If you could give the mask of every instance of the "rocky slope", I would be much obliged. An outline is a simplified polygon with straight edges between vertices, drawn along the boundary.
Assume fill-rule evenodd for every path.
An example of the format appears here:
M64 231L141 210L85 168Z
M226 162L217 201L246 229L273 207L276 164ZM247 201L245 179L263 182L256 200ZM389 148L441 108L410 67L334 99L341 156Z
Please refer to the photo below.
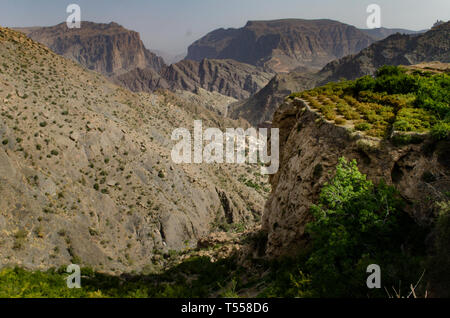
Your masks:
M244 118L249 121L252 125L257 126L265 122L271 122L274 113L280 104L284 101L285 97L293 92L305 90L314 87L317 80L313 75L315 74L299 72L291 72L284 74L278 74L262 89L248 99L234 103L230 107L228 114L229 117L237 119L238 118Z
M382 41L373 44L356 55L351 55L330 63L323 68L319 74L323 78L322 83L338 80L341 78L354 79L366 75L372 75L380 67L384 65L409 65L431 61L450 62L450 21L434 27L429 31L423 34L415 35L409 35L395 34Z
M273 127L280 128L280 168L278 173L272 176L270 180L273 190L267 202L263 220L263 229L269 234L265 253L270 257L285 255L292 255L308 242L308 237L305 233L305 226L312 220L309 209L312 204L316 203L322 186L329 180L340 157L357 160L359 168L371 180L377 181L384 179L390 184L394 184L408 204L407 211L420 223L425 224L433 218L433 209L429 203L443 198L439 195L450 188L450 164L449 159L450 139L437 142L427 139L423 142L401 146L396 146L389 141L368 137L343 126L339 126L325 120L304 101L297 99L285 103L277 110L274 116ZM423 179L425 174L433 174L433 181Z
M69 29L65 22L51 27L19 28L17 30L22 32L32 39L47 46L56 53L63 56L74 60L87 68L108 76L121 74L132 70L136 68L150 68L158 71L163 67L164 63L163 59L146 49L140 38L139 33L128 30L116 23L102 24L83 21L81 29Z
M268 83L274 74L254 66L230 60L213 60L205 59L200 62L195 61L185 60L179 62L163 68L158 74L151 70L146 70L138 69L114 78L119 83L135 91L153 91L157 89L185 90L195 92L199 87L211 92L215 92L238 99L244 99L257 92Z
M212 32L192 44L188 49L188 54L186 58L199 61L205 58L218 59L233 59L241 62L268 68L276 72L287 72L301 66L316 69L337 58L358 52L369 45L374 41L372 37L352 26L330 20L314 20L287 19L283 20L263 21L250 21L241 29L219 29Z
M29 268L46 268L77 263L108 271L139 270L146 266L158 268L161 264L162 254L195 245L199 238L218 228L238 225L245 228L259 220L267 188L254 165L174 165L169 157L174 143L170 138L173 129L181 127L192 128L194 119L201 119L207 127L246 127L246 123L221 118L203 107L185 101L170 93L158 94L134 93L114 85L97 73L87 71L77 64L54 54L47 48L12 30L0 28L0 198L0 266L19 265ZM263 185L256 189L245 184L242 180L251 180L253 184Z

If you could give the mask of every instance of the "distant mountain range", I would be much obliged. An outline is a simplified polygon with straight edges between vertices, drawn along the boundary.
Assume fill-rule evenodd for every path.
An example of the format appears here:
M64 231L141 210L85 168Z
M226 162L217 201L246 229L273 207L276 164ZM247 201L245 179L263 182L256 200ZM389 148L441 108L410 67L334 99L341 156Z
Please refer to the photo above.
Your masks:
M187 53L188 52L177 54L171 54L167 52L159 50L153 49L151 49L152 52L157 55L163 58L164 62L169 65L172 64L176 63L182 60L186 57Z
M353 26L330 20L318 20L284 19L286 20L262 21L249 21L243 28L235 29L219 29L212 32L195 42L188 49L188 54L186 58L199 61L204 58L223 59L233 59L241 62L268 68L276 72L288 72L300 66L311 68L319 68L333 60L359 51L375 41L372 37Z
M377 41L382 40L392 35L397 33L410 35L411 34L418 34L427 32L429 30L414 31L405 29L401 29L395 28L391 29L382 27L383 28L367 29L361 29L361 32L362 31Z
M323 68L320 72L320 77L324 78L321 82L328 82L340 79L340 78L353 79L366 75L372 75L380 67L384 65L410 65L430 61L450 62L450 21L436 26L426 33L413 35L409 35L395 34L381 41L375 43L357 54L348 56L330 63Z
M395 33L413 34L418 32L400 29L387 29L361 30L346 24L330 20L313 20L288 19L269 21L250 21L241 29L218 29L195 42L189 47L186 59L172 63L182 57L165 57L169 65L160 57L145 47L138 33L128 30L116 23L102 24L84 21L81 29L68 29L65 23L50 27L16 28L31 38L45 45L58 54L74 60L89 69L107 76L114 82L136 92L141 91L151 92L158 89L181 90L196 92L201 89L222 94L240 100L244 100L259 92L265 85L274 86L275 81L282 80L275 86L283 87L286 82L286 87L298 89L312 85L311 76L305 74L318 71L329 62L352 54L356 54L378 40ZM299 85L290 85L292 78L307 78L307 86L303 80ZM273 78L276 73L286 73L293 70L297 75L290 75L283 79L283 74ZM234 105L231 112L237 116L241 114L238 106ZM269 119L273 110L268 110L262 118ZM335 75L345 72L336 70ZM260 92L259 98L267 91ZM251 116L259 115L250 111Z
M243 117L255 125L272 120L273 113L290 93L307 89L333 81L337 81L341 79L354 79L366 75L373 75L378 68L384 65L409 65L431 61L450 62L450 21L436 26L424 34L394 34L387 38L373 44L356 54L347 56L331 62L318 72L311 72L307 73L294 71L287 74L279 74L263 89L248 99L232 105L229 113L232 118Z
M98 72L108 77L114 82L136 92L141 91L151 92L158 89L187 90L194 92L199 88L220 93L238 99L244 99L255 93L267 84L274 74L258 67L229 60L217 60L189 61L183 60L169 66L165 64L163 59L146 48L137 32L128 30L114 22L107 24L101 24L90 22L83 22L81 29L68 29L65 23L50 27L16 28L32 39L45 45L58 54L76 61L88 69Z

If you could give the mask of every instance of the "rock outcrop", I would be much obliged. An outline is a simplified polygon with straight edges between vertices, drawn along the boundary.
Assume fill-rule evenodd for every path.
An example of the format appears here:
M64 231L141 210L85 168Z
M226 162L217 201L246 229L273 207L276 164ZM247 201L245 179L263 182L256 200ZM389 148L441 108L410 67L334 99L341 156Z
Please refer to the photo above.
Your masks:
M325 120L302 100L298 99L284 103L274 114L273 127L280 128L280 171L270 178L273 191L267 202L263 220L263 228L268 235L266 254L270 257L285 255L293 255L308 243L308 237L305 231L305 225L311 221L310 206L316 203L322 186L332 177L339 158L343 156L349 159L357 159L360 170L375 182L384 180L389 184L394 184L408 204L406 209L417 222L426 224L432 219L434 211L430 203L437 199L440 192L450 188L449 174L450 170L450 139L437 142L427 139L423 143L400 146L396 146L387 141L367 137L346 128ZM432 175L433 179L424 177L425 175Z
M17 30L22 32L35 41L43 44L59 55L72 59L89 69L100 73L109 76L122 74L137 68L149 68L158 71L165 65L163 59L146 49L140 38L139 33L128 30L116 23L102 24L84 21L83 20L81 29L69 29L65 22L51 27L19 28Z

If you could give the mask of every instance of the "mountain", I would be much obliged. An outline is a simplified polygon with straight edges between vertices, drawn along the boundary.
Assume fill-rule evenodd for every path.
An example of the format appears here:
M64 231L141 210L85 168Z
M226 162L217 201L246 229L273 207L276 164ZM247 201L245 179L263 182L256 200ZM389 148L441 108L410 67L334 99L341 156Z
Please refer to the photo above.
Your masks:
M323 77L322 83L338 80L341 78L354 79L366 75L372 75L380 67L384 65L409 65L432 61L450 62L450 21L436 26L424 34L410 35L395 34L381 41L375 43L357 54L348 56L330 63L323 68L319 73L320 77Z
M179 54L173 54L163 51L154 49L150 50L157 55L163 58L164 62L169 65L172 64L176 63L182 60L186 57L187 53L187 52Z
M292 259L294 274L300 267L313 271L316 266L318 275L311 274L310 278L323 288L319 294L337 295L334 288L336 280L342 279L342 286L348 286L351 276L365 273L367 264L377 264L393 273L392 283L399 281L404 263L419 259L417 271L406 281L415 281L426 271L420 294L432 297L448 297L450 276L440 269L449 267L449 202L448 191L450 187L450 125L443 124L450 111L448 95L449 76L450 64L441 63L430 72L430 63L406 68L405 78L415 71L414 78L422 77L420 84L386 71L371 90L368 86L358 92L351 81L330 83L325 86L291 95L277 110L273 117L272 126L280 131L280 170L269 178L273 190L266 204L262 229L266 235L265 258L278 260L282 257ZM364 283L366 276L354 280L355 288L348 289L342 288L342 294L356 296L355 290ZM390 235L383 232L391 221L397 224ZM413 101L418 96L426 96L428 106ZM364 284L359 297L367 297L367 289ZM324 274L334 278L326 289L329 280L322 280ZM436 127L443 127L439 136L434 133ZM296 282L304 282L305 276L299 275ZM395 256L388 256L387 249L392 249ZM299 294L303 295L308 288L301 287ZM348 260L352 264L344 270ZM402 262L396 263L397 258L402 258ZM401 202L395 206L389 202ZM349 276L346 269L353 271ZM383 229L376 229L379 224Z
M163 59L146 49L140 38L139 33L128 30L116 23L102 24L83 21L81 29L69 29L65 22L51 27L16 28L32 39L43 44L58 54L76 61L87 68L108 76L122 74L137 68L151 68L158 71L165 65Z
M392 35L397 33L410 35L411 34L418 34L427 32L427 30L415 31L405 29L401 29L395 28L391 29L382 27L383 28L367 29L361 29L361 32L362 31L377 41L382 40Z
M263 123L272 121L272 117L277 108L284 100L286 96L296 91L300 91L314 87L317 80L316 79L313 74L298 72L289 72L291 73L278 74L262 89L248 99L234 103L229 108L228 116L232 118L244 118L252 124L252 125L257 126Z
M213 31L195 42L189 47L186 59L200 61L205 58L218 59L232 59L245 63L267 68L277 72L287 72L300 66L315 69L319 69L332 60L357 52L374 42L372 37L352 26L331 20L318 20L284 19L285 20L262 21L249 21L243 28L235 29L220 29Z
M89 22L83 22L81 29L68 29L65 23L50 27L19 28L15 29L22 32L32 39L45 45L58 54L74 60L83 66L107 76L115 83L136 92L152 92L158 89L185 90L194 92L199 88L203 88L211 92L215 92L238 99L245 99L266 85L271 78L273 74L258 67L230 60L204 60L199 62L183 60L169 66L164 63L163 59L146 49L142 42L138 33L124 28L116 23L100 24Z
M373 75L378 68L384 65L408 65L431 61L450 62L450 21L436 26L426 33L409 35L395 34L381 41L375 43L357 53L329 63L319 72L294 71L284 76L280 74L258 93L246 100L236 103L231 107L230 116L234 118L242 117L250 121L254 126L266 121L270 121L274 112L282 103L285 97L291 93L341 79L355 79L365 75Z
M204 127L217 127L223 131L228 127L249 127L248 123L224 118L201 106L168 92L154 94L134 93L113 84L98 73L88 71L76 63L55 54L46 47L13 30L0 28L0 243L0 268L11 264L33 269L46 269L74 263L110 272L140 270L146 267L157 269L164 265L164 254L196 245L198 239L218 229L251 226L260 220L264 200L267 195L266 178L257 173L260 167L254 165L174 164L171 159L171 150L175 143L170 137L174 129L184 127L191 130L195 119L202 120Z
M200 62L187 60L183 60L175 64L163 67L159 73L151 69L136 69L124 74L115 77L114 81L134 91L144 91L151 92L157 89L184 90L194 92L201 88L211 92L215 92L241 100L247 98L258 91L268 83L274 74L265 71L257 67L231 60L213 60L205 59Z

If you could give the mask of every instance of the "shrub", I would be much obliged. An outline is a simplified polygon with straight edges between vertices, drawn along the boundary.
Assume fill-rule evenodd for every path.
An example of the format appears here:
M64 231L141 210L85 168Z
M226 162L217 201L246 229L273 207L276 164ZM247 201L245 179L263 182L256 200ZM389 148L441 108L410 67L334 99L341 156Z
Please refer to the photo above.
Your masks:
M442 122L440 122L433 126L432 130L431 131L432 137L437 140L442 140L447 138L450 134L450 123Z
M382 182L376 186L359 172L356 161L349 162L344 158L340 158L335 177L323 187L320 195L319 204L311 207L315 220L307 226L307 232L311 235L312 243L312 249L306 262L306 268L311 279L311 288L320 296L334 297L344 296L348 297L360 295L365 296L368 292L366 284L366 269L369 264L377 264L384 268L383 275L383 284L398 283L398 280L407 281L412 281L420 276L420 266L415 263L415 258L409 254L413 250L408 250L409 246L405 242L415 236L423 238L415 223L402 210L403 202L395 189ZM413 267L407 267L409 271L403 272L405 265ZM378 296L383 296L384 291L379 291Z
M370 129L371 129L372 126L368 123L362 122L364 123L360 123L356 125L355 124L355 129L359 130L360 131L366 131Z
M448 287L450 284L450 276L448 270L450 267L450 201L439 202L439 214L436 221L434 232L435 236L434 249L432 255L428 261L428 266L430 269L430 278L433 289L438 293L438 297L450 298L450 291Z
M335 121L336 124L339 125L344 125L346 122L346 120L342 118L336 118Z

